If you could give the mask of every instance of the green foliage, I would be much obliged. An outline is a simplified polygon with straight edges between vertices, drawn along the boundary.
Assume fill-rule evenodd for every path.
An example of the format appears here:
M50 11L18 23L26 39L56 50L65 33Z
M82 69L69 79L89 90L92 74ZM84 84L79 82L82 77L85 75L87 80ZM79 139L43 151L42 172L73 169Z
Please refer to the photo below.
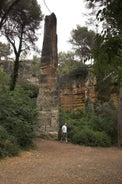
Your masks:
M0 42L0 60L2 56L3 57L7 58L11 53L10 44L7 44Z
M22 0L15 4L14 8L10 11L9 16L10 17L7 17L5 22L1 29L2 35L6 37L7 40L10 44L13 50L15 55L15 59L13 69L11 76L10 90L14 90L16 85L16 83L18 76L19 67L20 61L20 57L23 51L29 51L31 47L32 48L35 50L37 49L35 43L37 40L38 39L36 31L38 30L40 26L40 22L42 21L43 17L40 6L39 5L37 2L37 0Z
M9 80L9 76L4 72L3 68L0 67L0 91L2 89L3 90L9 87L6 85L10 83L8 83Z
M78 78L82 81L84 81L86 78L88 74L88 69L86 65L82 63L78 63L80 62L76 63L76 64L69 73L70 77L75 79L79 79Z
M41 59L39 57L35 56L33 56L32 65L31 63L32 72L32 76L35 77L39 77L40 71L40 61Z
M112 82L110 78L105 79L107 80L102 80L104 76L104 73L103 75L101 74L100 76L100 73L98 77L97 75L97 82L95 90L97 91L97 99L102 103L107 102L105 101L109 101L111 93L111 90Z
M67 112L61 111L60 113L59 120L61 127L64 122L67 122L68 126L68 137L70 141L76 144L81 144L91 146L109 146L113 145L117 143L117 114L115 109L112 103L105 103L101 105L96 104L94 110L94 112L78 110L74 112Z
M87 69L87 65L86 65L81 61L83 60L79 60L75 58L75 54L73 52L69 52L65 53L66 52L60 52L58 56L58 63L59 61L58 71L59 77L61 77L66 74L69 75L71 76L69 77L76 77L76 78L80 76L80 77L84 79L86 76L88 71Z
M92 126L94 130L104 131L105 132L110 136L112 143L113 144L117 142L117 112L112 102L108 102L110 103L105 103L101 105L96 105L95 110L95 116L92 116L93 119L91 119Z
M28 84L25 88L22 86L18 86L15 91L10 91L9 92L7 88L0 88L0 125L1 129L0 138L0 157L11 156L15 154L17 154L19 149L23 149L32 148L33 146L33 140L35 136L34 131L36 124L35 122L37 113L36 106L37 88L34 89L34 85L28 83Z
M0 158L3 158L9 156L14 156L18 154L19 150L18 146L16 142L16 140L14 136L10 136L4 127L0 125Z
M84 127L84 128L80 130L76 133L74 134L72 138L72 142L76 144L80 144L88 146L102 146L104 147L109 146L111 145L111 141L109 136L104 132L94 131L91 129L87 127Z
M105 1L105 2L101 0L86 0L88 5L90 5L89 8L93 8L92 10L94 11L96 6L96 16L99 22L101 22L104 24L102 32L103 33L102 36L98 34L97 33L96 38L95 45L92 50L92 55L94 59L95 62L94 67L96 73L99 74L104 71L104 75L108 75L108 71L110 73L114 71L114 77L115 75L117 76L119 80L118 79L119 84L122 80L122 74L121 76L122 67L122 52L121 54L122 46L122 37L121 33L122 27L122 21L121 16L122 18L122 12L121 10L122 6L122 2L121 0Z
M89 29L86 27L82 27L78 25L77 24L77 28L72 30L71 35L71 39L68 41L72 44L75 51L76 56L78 56L82 61L84 57L84 59L89 59L91 56L91 49L93 48L94 44L95 32L91 30L87 30Z
M104 102L109 100L110 98L111 91L111 87L116 81L116 84L119 84L122 79L122 75L121 71L122 71L121 52L121 42L119 37L117 36L108 36L110 37L105 39L103 38L105 37L98 34L97 33L95 42L95 46L92 50L92 55L94 59L94 61L93 70L97 80L96 87L98 100L100 100L100 102Z
M95 13L95 8L96 10L96 17L99 22L104 22L104 31L108 33L106 34L110 34L110 33L115 35L116 33L117 35L119 31L121 34L122 26L122 18L121 20L122 14L122 1L120 0L105 0L107 1L99 0L86 0L88 7L88 8L92 8Z
M80 61L74 59L73 56L75 56L71 53L60 53L59 56L59 64L58 69L59 79L59 83L61 87L65 87L65 86L69 88L73 87L72 86L72 81L75 80L76 80L76 81L78 85L82 83L83 83L86 78L88 74L88 66L83 63Z
M20 0L13 0L9 1L7 0L3 0L5 1L0 1L0 30L1 28L5 22L7 18L8 15L9 17L9 14L14 7Z
M66 52L68 53L64 52L60 52L58 55L58 64L59 62L58 69L58 74L60 78L61 76L69 73L76 64L77 66L77 62L78 63L74 57L74 53L72 52Z
M113 75L118 74L118 71L119 67L122 67L121 61L121 52L122 44L120 36L110 36L106 38L103 38L105 37L98 34L96 36L95 42L95 46L92 50L92 54L95 61L94 66L95 74L98 75L98 74L103 72L104 70L104 74L109 74L107 73L113 71L116 73Z
M31 83L27 81L23 81L23 84L22 82L21 87L24 91L24 93L25 93L31 98L37 98L39 91L39 86L31 84Z

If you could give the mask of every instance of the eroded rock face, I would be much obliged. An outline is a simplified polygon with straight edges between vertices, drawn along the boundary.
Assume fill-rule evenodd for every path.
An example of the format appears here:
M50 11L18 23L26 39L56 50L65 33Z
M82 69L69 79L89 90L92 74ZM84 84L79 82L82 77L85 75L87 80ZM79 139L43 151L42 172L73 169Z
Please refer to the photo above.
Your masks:
M85 75L83 79L82 74L82 72L79 76L79 78L75 78L68 75L65 75L60 78L59 79L59 89L60 105L64 110L73 111L77 109L85 109L85 108L87 104L87 108L89 108L92 110L94 110L94 103L97 102L98 102L98 92L96 88L97 84L96 77L93 75L92 68L88 68L88 72L87 75ZM110 92L109 90L110 95L109 98L114 103L116 110L118 107L118 97L116 89L116 83L113 83L109 88Z
M40 72L40 89L38 98L37 102L39 113L38 121L39 123L38 134L41 135L47 136L51 135L51 137L56 137L58 132L58 100L57 81L57 68L58 64L57 47L57 43L56 24L57 24L56 17L54 13L50 15L45 17L45 21L44 36L41 61Z
M74 80L70 78L64 80L60 80L59 82L60 86L59 91L60 89L60 105L64 110L73 111L79 108L80 109L84 109L86 101L89 101L89 104L93 104L94 103L96 99L96 95L97 95L95 90L95 86L96 82L95 78L89 80L88 75L87 75L85 79L81 82L82 81L78 82L78 80ZM63 81L63 85L62 83ZM90 83L91 82L93 83Z

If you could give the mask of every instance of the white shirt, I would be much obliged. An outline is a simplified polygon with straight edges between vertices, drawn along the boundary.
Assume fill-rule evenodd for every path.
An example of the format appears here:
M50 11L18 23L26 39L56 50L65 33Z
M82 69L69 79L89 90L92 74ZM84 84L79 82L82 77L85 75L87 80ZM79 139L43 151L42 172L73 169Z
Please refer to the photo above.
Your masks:
M62 131L63 133L67 133L67 126L65 125L62 126Z

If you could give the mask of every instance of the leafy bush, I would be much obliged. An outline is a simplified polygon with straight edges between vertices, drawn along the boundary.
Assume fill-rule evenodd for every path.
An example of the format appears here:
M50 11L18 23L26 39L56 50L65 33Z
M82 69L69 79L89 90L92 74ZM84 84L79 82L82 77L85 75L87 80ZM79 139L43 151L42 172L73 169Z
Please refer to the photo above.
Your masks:
M61 111L60 113L59 120L60 125L61 125L65 122L69 123L68 124L68 139L72 142L76 144L81 144L91 146L109 146L113 145L117 143L117 113L114 107L111 103L106 103L101 105L96 104L94 111L86 111L78 110L74 112L65 112Z
M117 142L117 112L115 108L114 107L112 102L108 102L110 103L105 103L101 105L97 105L97 107L95 109L95 115L93 120L92 118L94 117L92 116L91 120L92 126L94 130L103 131L107 133L111 138L113 144Z
M76 144L80 144L90 146L110 146L111 144L110 138L109 135L108 137L106 133L102 132L94 131L91 129L87 127L85 127L85 128L80 131L79 131L73 135L72 140L72 142Z
M105 147L110 146L112 145L111 140L111 138L104 132L100 132L96 131L95 134L95 146L101 146Z
M21 84L21 88L25 91L23 92L28 94L27 95L31 98L36 98L38 96L39 90L39 86L32 84L31 83L27 81L23 81Z
M0 126L0 158L3 158L7 156L14 156L18 154L19 150L18 146L14 137L9 135L7 131L6 131L4 127Z
M15 91L10 92L12 91L7 90L7 87L3 92L3 88L0 88L0 126L2 127L1 131L3 132L2 134L4 138L4 139L3 143L2 141L1 143L2 137L0 141L1 142L0 146L0 150L4 150L0 152L0 157L10 156L16 154L18 149L23 149L32 148L33 146L33 139L35 136L34 132L34 128L36 125L35 121L36 119L37 112L36 107L36 100L35 95L30 95L30 94L35 94L35 92L33 93L34 89L31 84L29 89L29 85L28 84L28 89L24 89L18 86ZM6 149L6 154L5 152Z
M73 67L71 71L69 73L70 77L77 79L76 78L78 79L79 77L81 81L85 80L88 74L88 69L87 65L86 65L82 63L77 62L77 66L76 64L75 67Z

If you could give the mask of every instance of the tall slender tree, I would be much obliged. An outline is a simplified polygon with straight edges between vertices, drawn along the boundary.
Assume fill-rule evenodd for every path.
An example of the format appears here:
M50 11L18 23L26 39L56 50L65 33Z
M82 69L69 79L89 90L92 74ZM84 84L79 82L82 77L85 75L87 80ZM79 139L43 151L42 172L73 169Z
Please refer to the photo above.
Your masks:
M7 38L8 41L11 45L13 49L15 56L14 66L13 71L11 77L10 90L14 90L14 88L15 88L18 75L19 66L20 60L20 56L23 51L25 51L29 50L32 46L34 50L35 48L35 41L37 41L36 29L37 30L38 30L40 25L41 20L42 22L43 17L40 6L39 5L37 2L37 0L22 0L18 2L10 12L1 30L3 35Z
M97 8L96 17L98 21L102 22L103 24L103 39L99 49L94 49L93 54L95 57L95 69L98 69L97 65L101 69L106 67L106 69L110 71L110 74L112 69L116 74L118 77L118 82L120 89L118 116L118 145L122 147L122 115L121 111L122 107L122 1L120 0L86 0L88 7L91 8L95 9L96 6ZM101 61L104 61L104 65L103 67L103 62Z

